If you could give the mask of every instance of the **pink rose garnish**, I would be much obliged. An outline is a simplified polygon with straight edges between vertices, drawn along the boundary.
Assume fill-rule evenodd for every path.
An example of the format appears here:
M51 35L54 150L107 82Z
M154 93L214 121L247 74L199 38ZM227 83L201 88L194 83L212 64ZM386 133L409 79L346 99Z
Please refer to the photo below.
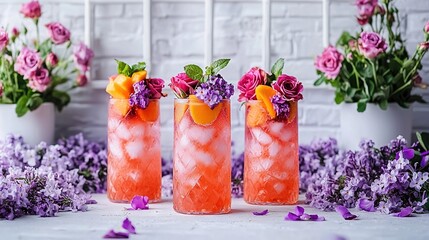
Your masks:
M267 73L263 70L257 67L252 67L246 74L242 76L238 83L238 88L240 92L240 94L238 100L241 101L255 100L256 98L255 90L257 86L266 84L267 80Z
M26 18L37 19L41 16L41 7L38 1L36 0L31 0L31 1L22 5L20 11Z
M324 73L327 79L335 79L338 75L341 69L342 65L342 61L344 60L344 56L334 47L332 46L328 46L323 52L322 54L316 57L315 64L316 69Z
M272 84L273 90L274 88L277 92L282 94L287 100L291 101L297 101L303 99L302 90L303 92L303 87L302 83L297 80L294 76L290 76L285 74L283 74L278 77L278 79Z
M81 87L85 86L88 82L88 80L86 76L87 75L81 74L79 74L76 79L76 85L80 87Z
M159 78L151 78L146 80L147 86L150 89L151 93L151 98L154 99L160 99L160 98L165 95L162 92L163 87L164 89L165 84L164 80Z
M48 29L50 37L53 43L58 45L61 44L62 44L70 40L70 31L66 28L60 23L56 22L55 22L44 25L48 28Z
M169 84L170 88L174 91L177 96L181 98L185 98L186 97L194 92L194 88L198 85L198 80L195 80L188 77L186 73L180 73L176 76L171 78L171 83Z
M0 52L2 52L4 50L8 43L9 39L7 32L2 28L0 30Z
M359 51L366 57L370 59L372 59L376 57L387 49L387 44L386 44L384 39L378 34L374 32L362 32L359 39L358 38L358 43Z
M34 90L41 92L44 92L47 88L49 85L51 81L48 70L44 68L39 68L34 72L29 81L28 86Z
M80 43L73 48L73 53L74 61L78 68L84 73L86 73L89 69L91 62L91 61L94 56L94 52L83 43Z
M24 76L24 78L29 79L38 68L41 67L42 63L42 59L41 58L37 52L26 47L23 47L23 48L17 58L14 66L14 70L20 74Z
M355 3L358 9L358 14L359 16L368 18L372 16L373 15L375 10L378 5L378 0L356 0L356 3Z
M56 54L52 53L52 52L48 54L45 61L47 66L53 68L56 66L57 66L58 62L59 61L57 56L56 55Z

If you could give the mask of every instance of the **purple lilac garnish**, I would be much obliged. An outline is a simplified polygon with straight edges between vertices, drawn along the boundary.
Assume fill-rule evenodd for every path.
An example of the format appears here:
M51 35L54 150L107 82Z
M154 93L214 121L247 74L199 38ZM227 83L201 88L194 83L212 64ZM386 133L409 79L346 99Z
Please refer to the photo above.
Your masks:
M305 213L305 209L304 208L300 206L296 206L295 211L294 213L290 212L286 215L284 219L288 221L325 221L325 218L321 216L320 217L316 214L309 214Z
M0 217L10 220L25 215L38 215L44 217L54 216L58 211L86 211L86 204L91 202L89 193L105 192L106 186L107 158L105 145L91 142L84 139L82 133L66 139L59 140L57 144L49 146L43 142L34 147L27 145L22 137L10 135L4 141L0 140Z
M129 102L132 107L135 106L140 107L138 108L145 109L149 105L150 97L152 92L151 91L147 86L145 81L140 81L133 84L134 92L130 96Z
M256 211L252 213L254 214L252 215L258 216L262 216L268 214L269 210L267 209L264 210L259 212Z
M213 76L206 82L200 84L195 90L195 94L197 98L203 101L212 109L216 107L223 99L229 99L234 93L234 85L229 83L219 74Z
M357 218L357 215L352 214L346 207L340 205L335 207L335 211L341 215L345 220L352 220Z
M286 119L289 117L290 111L290 103L287 98L282 95L278 93L271 98L271 102L273 103L274 108L276 112L277 119Z
M131 205L132 209L137 210L142 209L140 210L145 210L149 209L148 202L149 204L149 198L146 196L139 196L137 195L136 197L135 195L131 201Z

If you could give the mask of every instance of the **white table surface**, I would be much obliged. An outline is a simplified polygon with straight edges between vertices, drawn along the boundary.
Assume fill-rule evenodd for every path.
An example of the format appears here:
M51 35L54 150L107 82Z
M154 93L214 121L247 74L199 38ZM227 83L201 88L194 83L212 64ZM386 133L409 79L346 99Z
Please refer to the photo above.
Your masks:
M333 239L337 236L341 236L347 239L429 239L429 214L418 215L414 214L413 217L403 218L394 217L380 213L369 213L353 210L351 212L359 215L359 220L345 221L337 212L324 212L302 204L308 213L318 213L328 220L324 222L299 222L283 221L284 216L290 211L294 210L295 206L255 206L246 204L242 199L233 199L231 213L224 215L184 215L173 212L171 199L155 204L150 204L150 210L128 211L124 209L129 204L115 204L108 201L105 195L93 195L98 204L89 205L89 211L73 213L71 212L59 213L57 217L45 218L34 216L25 216L12 221L0 220L0 240L22 239L100 239L111 227L120 231L123 218L127 217L132 221L139 235L131 235L129 239L164 239L181 240L202 239L206 240L241 239L249 240L256 239L313 239ZM264 216L254 216L251 211L258 211L268 209L269 213Z

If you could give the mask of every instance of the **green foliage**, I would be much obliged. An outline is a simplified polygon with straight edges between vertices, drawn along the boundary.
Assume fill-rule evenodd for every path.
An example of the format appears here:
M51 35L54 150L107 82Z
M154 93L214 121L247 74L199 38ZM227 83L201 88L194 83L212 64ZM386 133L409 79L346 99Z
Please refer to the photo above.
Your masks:
M416 102L425 103L425 100L419 95L411 94L415 87L414 80L418 75L418 71L422 68L421 60L427 51L419 48L410 56L406 50L403 38L398 30L400 25L398 14L398 9L392 5L394 1L383 1L382 7L386 10L384 15L377 11L369 20L368 24L373 32L379 33L382 36L386 36L386 42L388 49L383 53L373 59L369 59L361 54L357 43L364 28L354 35L346 31L341 34L336 44L341 51L344 57L339 75L334 79L328 79L323 72L316 70L319 77L313 84L318 87L324 83L330 85L335 88L335 101L338 105L343 102L350 103L356 103L358 112L365 111L367 103L377 104L381 109L386 110L389 103L396 103L407 109L412 103ZM424 41L429 41L429 34L424 34Z
M213 76L219 73L219 71L223 69L229 64L230 60L231 59L220 59L216 60L208 66L205 67L205 73L202 68L197 65L193 64L186 65L184 68L185 72L190 79L201 81L199 82L204 82L208 80L210 76Z
M117 63L117 72L118 74L122 74L126 76L131 77L133 73L140 71L145 70L146 66L146 63L144 62L138 62L138 63L131 66L124 62L116 59L115 60Z

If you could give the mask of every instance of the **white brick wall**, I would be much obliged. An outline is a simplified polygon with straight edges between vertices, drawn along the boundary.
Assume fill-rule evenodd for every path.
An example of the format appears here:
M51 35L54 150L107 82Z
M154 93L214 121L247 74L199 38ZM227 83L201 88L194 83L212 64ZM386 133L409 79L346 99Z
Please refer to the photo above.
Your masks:
M300 141L304 143L320 137L338 136L340 110L333 102L333 91L327 88L313 88L312 83L316 76L313 65L313 58L322 51L322 2L284 0L283 2L273 1L272 12L271 61L281 57L286 58L285 72L297 76L305 85L304 99L299 107ZM152 13L152 44L153 60L152 75L161 77L168 82L171 77L182 70L184 65L188 63L204 64L204 2L185 3L153 1ZM214 20L214 58L227 57L232 59L230 65L223 73L225 78L235 83L252 66L261 64L262 39L261 32L261 3L240 1L235 2L215 1ZM121 3L109 4L96 2L95 9L94 47L96 55L94 66L94 79L105 79L115 71L116 67L113 58L118 58L131 62L142 60L143 44L142 4L136 3L129 3L125 0ZM92 139L105 139L106 135L105 125L107 116L106 105L108 97L104 90L87 88L74 92L71 105L58 115L57 128L57 135L61 136L83 131ZM409 50L412 51L422 38L421 30L425 22L429 20L429 0L397 0L397 6L401 9L403 20L403 30L407 37ZM84 12L83 3L63 3L52 1L46 2L42 1L44 14L43 23L53 19L59 20L71 29L75 39L83 39ZM331 42L335 42L340 33L346 29L352 31L358 29L355 19L355 8L352 0L335 0L331 5ZM171 156L172 138L173 94L162 100L162 147L166 157ZM244 116L235 97L232 101L232 133L236 151L242 151L244 135ZM24 1L0 4L0 24L4 26L17 24L19 4ZM414 130L429 130L429 106L415 104L414 109ZM425 57L423 64L422 77L429 82L429 57ZM425 97L429 102L429 91L425 91Z

